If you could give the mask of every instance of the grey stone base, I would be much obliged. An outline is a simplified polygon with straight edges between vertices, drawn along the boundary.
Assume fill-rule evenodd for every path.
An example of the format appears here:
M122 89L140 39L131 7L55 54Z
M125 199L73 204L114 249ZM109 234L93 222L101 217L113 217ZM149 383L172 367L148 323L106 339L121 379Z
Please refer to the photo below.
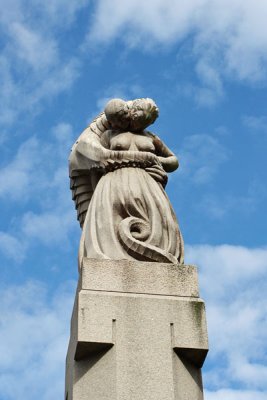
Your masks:
M201 369L208 349L204 302L198 297L197 269L192 266L126 261L103 261L86 259L83 264L72 316L71 335L67 357L66 374L66 388L65 399L71 400L203 400Z

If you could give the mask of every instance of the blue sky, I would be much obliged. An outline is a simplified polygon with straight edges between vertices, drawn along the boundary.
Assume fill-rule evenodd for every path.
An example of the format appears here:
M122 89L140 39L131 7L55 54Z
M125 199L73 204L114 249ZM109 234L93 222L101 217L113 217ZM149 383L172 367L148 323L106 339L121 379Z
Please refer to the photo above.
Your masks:
M38 0L1 0L0 33L0 74L1 96L0 119L0 198L2 214L0 232L1 275L0 372L0 400L27 399L52 400L62 398L64 382L64 362L69 332L69 322L77 276L77 252L80 233L69 189L67 158L72 144L80 133L111 97L127 98L152 97L160 107L160 116L151 130L159 135L179 156L180 168L170 176L167 191L177 214L186 244L185 262L199 265L201 294L206 302L210 344L210 352L204 368L205 399L210 400L262 400L267 398L267 369L266 360L267 306L265 293L267 289L266 204L267 195L266 180L267 119L266 100L267 72L267 2L263 0L146 0L79 0L45 2Z

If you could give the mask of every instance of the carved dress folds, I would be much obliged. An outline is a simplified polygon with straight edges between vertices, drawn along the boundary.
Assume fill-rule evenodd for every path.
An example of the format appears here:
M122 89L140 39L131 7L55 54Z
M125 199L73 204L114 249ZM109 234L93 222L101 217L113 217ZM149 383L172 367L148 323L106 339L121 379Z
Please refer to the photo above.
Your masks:
M172 263L183 262L183 242L176 217L162 185L148 172L145 154L155 152L152 137L147 133L138 134L129 132L116 134L110 131L104 134L101 140L104 147L116 151L135 151L144 152L144 162L133 165L131 162L109 163L105 170L99 170L94 180L94 168L89 174L85 169L84 157L74 150L72 158L76 167L71 169L72 181L72 188L74 195L86 182L88 188L91 184L92 194L87 212L81 209L82 203L76 207L85 214L80 253L81 258L85 257L97 259L132 259L146 261L171 262ZM82 189L78 195L82 195Z

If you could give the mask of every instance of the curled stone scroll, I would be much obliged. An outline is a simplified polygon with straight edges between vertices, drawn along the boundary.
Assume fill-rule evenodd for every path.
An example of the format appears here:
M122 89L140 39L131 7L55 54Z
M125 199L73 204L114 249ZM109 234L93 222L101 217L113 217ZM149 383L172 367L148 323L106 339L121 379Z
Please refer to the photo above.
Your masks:
M163 143L159 137L145 129L154 122L158 116L158 108L152 99L139 99L126 102L120 99L112 99L106 106L105 111L98 116L82 133L77 140L72 149L69 161L71 188L77 211L78 219L82 228L82 234L79 255L80 263L84 257L98 259L130 259L170 263L183 263L184 255L183 239L174 212L164 189L167 183L167 173L173 171L178 168L178 160L172 151Z

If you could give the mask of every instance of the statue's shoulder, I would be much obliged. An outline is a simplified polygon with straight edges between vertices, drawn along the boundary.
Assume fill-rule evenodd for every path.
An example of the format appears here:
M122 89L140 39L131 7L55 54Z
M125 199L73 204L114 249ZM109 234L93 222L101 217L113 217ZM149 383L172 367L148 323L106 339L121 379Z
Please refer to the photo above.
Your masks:
M96 136L100 137L105 131L110 129L110 124L108 121L104 112L101 112L97 117L93 119L93 120L85 129L80 135L73 146L74 149L78 143L82 140L86 140L90 134L98 135Z
M146 130L144 130L144 134L149 137L154 141L156 140L160 140L160 139L157 135L150 131Z

